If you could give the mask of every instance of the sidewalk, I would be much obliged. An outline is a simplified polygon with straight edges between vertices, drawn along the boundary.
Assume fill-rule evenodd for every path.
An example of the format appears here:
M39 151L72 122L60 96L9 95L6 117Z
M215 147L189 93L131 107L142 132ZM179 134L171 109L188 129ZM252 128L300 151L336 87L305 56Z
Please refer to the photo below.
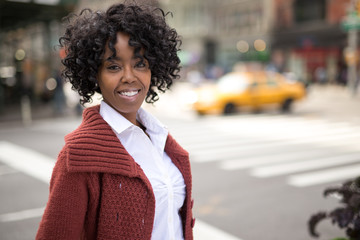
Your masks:
M65 109L63 114L56 114L52 103L51 102L47 103L31 103L31 122L29 123L42 119L48 119L67 118L71 118L78 117L75 110L67 108ZM22 110L20 104L14 105L4 107L4 111L0 115L0 126L7 126L12 125L17 126L22 125L26 125L26 121L23 116Z
M300 114L307 117L323 117L331 119L355 122L360 124L360 91L356 96L352 96L348 88L342 86L328 85L314 85L309 88L308 96L303 100L295 104L293 114ZM43 104L37 103L39 104L32 104L31 111L31 116L33 121L40 119L63 118L72 118L76 117L76 111L72 109L65 109L65 114L61 115L56 115L54 112L52 103ZM172 105L173 111L181 112L181 109L174 107L172 104L176 105L184 99L177 99L185 94L180 94L180 92L188 89L188 87L184 86L181 83L174 86L171 92L168 92L164 95L160 97L160 102L156 103L161 110L166 105ZM0 124L10 124L19 125L23 124L22 115L20 105L15 106L5 107L4 113L0 113ZM161 99L167 103L163 105ZM175 101L170 103L167 101Z
M310 87L310 89L307 98L296 104L294 109L295 113L299 113L304 114L309 117L322 117L339 121L347 121L354 122L360 124L360 92L359 90L356 96L352 95L349 89L343 86L329 85L314 85Z

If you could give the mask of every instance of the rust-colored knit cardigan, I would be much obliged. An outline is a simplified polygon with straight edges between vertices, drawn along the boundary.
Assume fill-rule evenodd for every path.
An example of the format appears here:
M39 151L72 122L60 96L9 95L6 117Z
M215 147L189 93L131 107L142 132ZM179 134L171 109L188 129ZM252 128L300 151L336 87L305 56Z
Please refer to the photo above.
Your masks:
M94 106L84 111L82 124L76 130L65 137L66 144L60 153L54 169L50 184L50 193L48 202L35 239L58 240L98 239L109 240L113 239L120 240L150 240L152 231L155 209L155 198L149 181L140 167L127 152L116 136L111 128L103 119L99 113L99 106ZM184 236L186 240L193 240L192 229L195 221L192 217L192 207L191 192L192 188L190 164L187 152L180 147L169 134L165 148L166 152L183 175L186 186L186 198L180 213L183 223Z

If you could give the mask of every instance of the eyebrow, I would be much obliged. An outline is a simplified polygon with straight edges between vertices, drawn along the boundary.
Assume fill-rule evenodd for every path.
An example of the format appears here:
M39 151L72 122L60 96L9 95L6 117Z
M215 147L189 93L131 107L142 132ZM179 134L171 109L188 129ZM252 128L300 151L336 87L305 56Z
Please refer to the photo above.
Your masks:
M112 57L114 56L109 56L111 57L106 58L105 61L121 61L122 59L120 57L116 56ZM145 58L144 56L140 57L142 56L135 56L135 54L132 58L132 60L140 59L144 60Z
M107 58L106 57L105 61L113 61L118 60L118 61L122 60L120 57L116 56L115 57L111 56Z

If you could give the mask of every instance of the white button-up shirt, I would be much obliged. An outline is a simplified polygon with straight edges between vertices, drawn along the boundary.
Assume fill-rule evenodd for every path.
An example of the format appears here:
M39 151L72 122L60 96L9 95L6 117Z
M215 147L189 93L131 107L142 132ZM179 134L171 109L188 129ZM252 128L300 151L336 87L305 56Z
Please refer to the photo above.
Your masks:
M155 216L152 235L152 240L176 240L183 239L183 233L182 222L179 214L179 210L183 205L185 197L185 185L183 177L181 173L164 151L166 141L168 134L166 127L160 123L157 119L143 109L139 109L137 115L137 119L146 129L147 136L142 129L132 123L103 101L100 103L100 114L106 122L110 125L122 144L128 152L140 166L151 183L154 193L156 202L155 211Z

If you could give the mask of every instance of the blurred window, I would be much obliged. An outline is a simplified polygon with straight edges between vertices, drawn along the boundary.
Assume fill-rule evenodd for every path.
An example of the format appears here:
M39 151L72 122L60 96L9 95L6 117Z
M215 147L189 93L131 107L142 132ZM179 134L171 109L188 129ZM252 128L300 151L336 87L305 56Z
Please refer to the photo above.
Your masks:
M248 78L247 80L245 75L233 74L228 74L230 75L226 75L219 79L218 84L220 91L229 93L236 92L241 92L245 90L249 84L248 85L249 80Z
M278 85L279 75L276 73L272 72L268 72L266 75L266 85L269 87L277 87Z
M300 23L315 20L325 20L326 6L326 0L296 0L294 6L296 23Z
M277 82L271 79L268 79L267 84L268 86L273 87L277 87L278 83L277 85Z
M256 82L252 82L250 85L251 89L254 89L258 87L258 83Z

